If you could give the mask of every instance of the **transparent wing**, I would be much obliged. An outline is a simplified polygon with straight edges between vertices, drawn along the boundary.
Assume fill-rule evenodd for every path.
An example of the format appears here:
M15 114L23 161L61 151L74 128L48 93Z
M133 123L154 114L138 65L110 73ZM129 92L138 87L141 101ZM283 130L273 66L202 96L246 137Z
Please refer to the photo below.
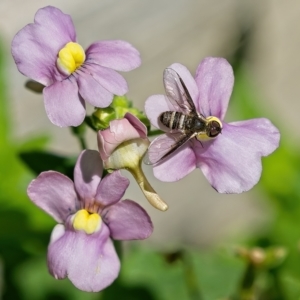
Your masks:
M152 141L145 156L144 157L143 162L148 165L151 165L157 163L168 156L174 152L180 147L184 145L188 140L192 138L193 134L188 134L188 135L181 133L172 133L174 134L170 135L165 134L161 135Z
M191 114L197 115L197 112L195 106L191 97L183 81L176 71L170 68L166 68L163 75L166 94L169 100L176 110L188 115Z

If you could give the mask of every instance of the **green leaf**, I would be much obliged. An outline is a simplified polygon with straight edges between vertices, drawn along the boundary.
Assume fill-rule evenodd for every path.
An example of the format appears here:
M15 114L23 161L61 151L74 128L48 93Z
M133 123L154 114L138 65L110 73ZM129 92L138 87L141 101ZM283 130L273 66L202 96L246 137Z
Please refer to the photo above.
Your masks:
M74 167L76 162L76 158L72 158L66 157L52 153L43 151L35 150L37 151L23 152L19 153L19 155L22 160L34 173L38 175L42 172L51 170L59 172L64 174L73 180L73 175Z

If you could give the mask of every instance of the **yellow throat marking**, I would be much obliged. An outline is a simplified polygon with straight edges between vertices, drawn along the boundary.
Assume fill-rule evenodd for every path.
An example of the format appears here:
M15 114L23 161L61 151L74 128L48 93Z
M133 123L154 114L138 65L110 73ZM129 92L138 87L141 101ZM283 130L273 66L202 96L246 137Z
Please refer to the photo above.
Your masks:
M100 230L102 222L101 218L98 214L94 213L90 214L87 210L83 209L77 212L73 217L73 226L75 230L81 230L86 232L87 234L91 234L99 230Z
M70 75L72 73L84 63L86 57L83 49L82 46L77 43L71 42L69 42L59 51L57 61L57 66L60 71L64 74L66 75Z

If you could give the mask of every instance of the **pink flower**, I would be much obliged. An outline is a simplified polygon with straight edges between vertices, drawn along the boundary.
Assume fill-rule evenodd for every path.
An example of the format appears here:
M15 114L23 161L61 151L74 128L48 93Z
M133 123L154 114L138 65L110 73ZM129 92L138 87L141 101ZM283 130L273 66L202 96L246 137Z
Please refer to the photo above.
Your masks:
M110 122L110 127L107 129L102 131L98 131L98 145L100 154L103 161L107 161L117 147L121 144L127 141L131 141L139 138L141 144L140 151L140 155L143 156L149 144L147 136L147 128L138 118L127 112L123 119L115 120ZM135 143L131 143L134 148L137 144ZM134 152L139 149L137 147L132 151Z
M17 33L12 42L12 55L20 72L45 86L43 93L46 113L52 123L59 126L78 126L83 122L85 115L85 101L96 107L106 107L110 105L114 95L124 95L128 90L126 80L115 71L129 71L138 67L141 63L139 53L134 47L125 41L117 40L109 40L96 42L89 46L86 51L77 43L75 29L71 17L51 5L38 10L33 24L29 24Z
M239 193L251 189L259 180L262 170L261 157L266 156L273 152L279 145L280 135L278 130L269 120L264 118L229 123L223 122L233 87L234 77L232 68L228 62L222 58L206 57L197 68L195 79L183 65L177 63L169 67L177 72L187 88L198 114L206 118L210 116L216 117L222 124L222 132L214 138L208 138L198 141L195 136L173 153L153 166L154 176L163 181L171 182L179 180L187 175L196 168L200 168L212 186L220 193ZM175 111L184 112L183 108L173 106L169 99L163 95L155 95L148 98L145 105L145 111L152 125L166 132L166 127L160 122L159 118L162 113L168 111ZM154 148L150 146L153 156L155 156L155 146L158 152L161 144L170 145L175 143L175 134L169 132L159 137L159 143L154 141ZM180 97L185 97L184 92L178 90L183 93ZM165 81L167 89L169 83Z
M100 291L112 283L119 274L120 266L119 260L110 237L117 240L145 239L150 236L153 230L151 219L143 208L132 200L121 200L129 184L129 180L121 175L119 170L101 179L103 167L98 151L86 150L79 155L74 171L74 184L69 178L62 174L54 171L43 172L34 180L30 184L27 191L30 199L59 223L53 230L48 250L48 267L51 274L57 279L68 277L77 288L86 291Z

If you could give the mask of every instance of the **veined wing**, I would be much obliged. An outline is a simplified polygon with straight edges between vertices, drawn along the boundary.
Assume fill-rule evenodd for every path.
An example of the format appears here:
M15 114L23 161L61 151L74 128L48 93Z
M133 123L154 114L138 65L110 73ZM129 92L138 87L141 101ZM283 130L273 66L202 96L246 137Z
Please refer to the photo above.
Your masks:
M186 87L182 79L175 70L170 68L166 68L163 75L164 83L166 94L169 100L176 110L188 115L191 114L197 115L197 112L195 106L187 88Z
M148 165L156 164L157 163L168 156L175 152L176 150L182 146L189 140L193 137L193 134L175 133L171 134L173 135L169 135L165 134L161 135L152 141L145 156L144 157L143 162Z

